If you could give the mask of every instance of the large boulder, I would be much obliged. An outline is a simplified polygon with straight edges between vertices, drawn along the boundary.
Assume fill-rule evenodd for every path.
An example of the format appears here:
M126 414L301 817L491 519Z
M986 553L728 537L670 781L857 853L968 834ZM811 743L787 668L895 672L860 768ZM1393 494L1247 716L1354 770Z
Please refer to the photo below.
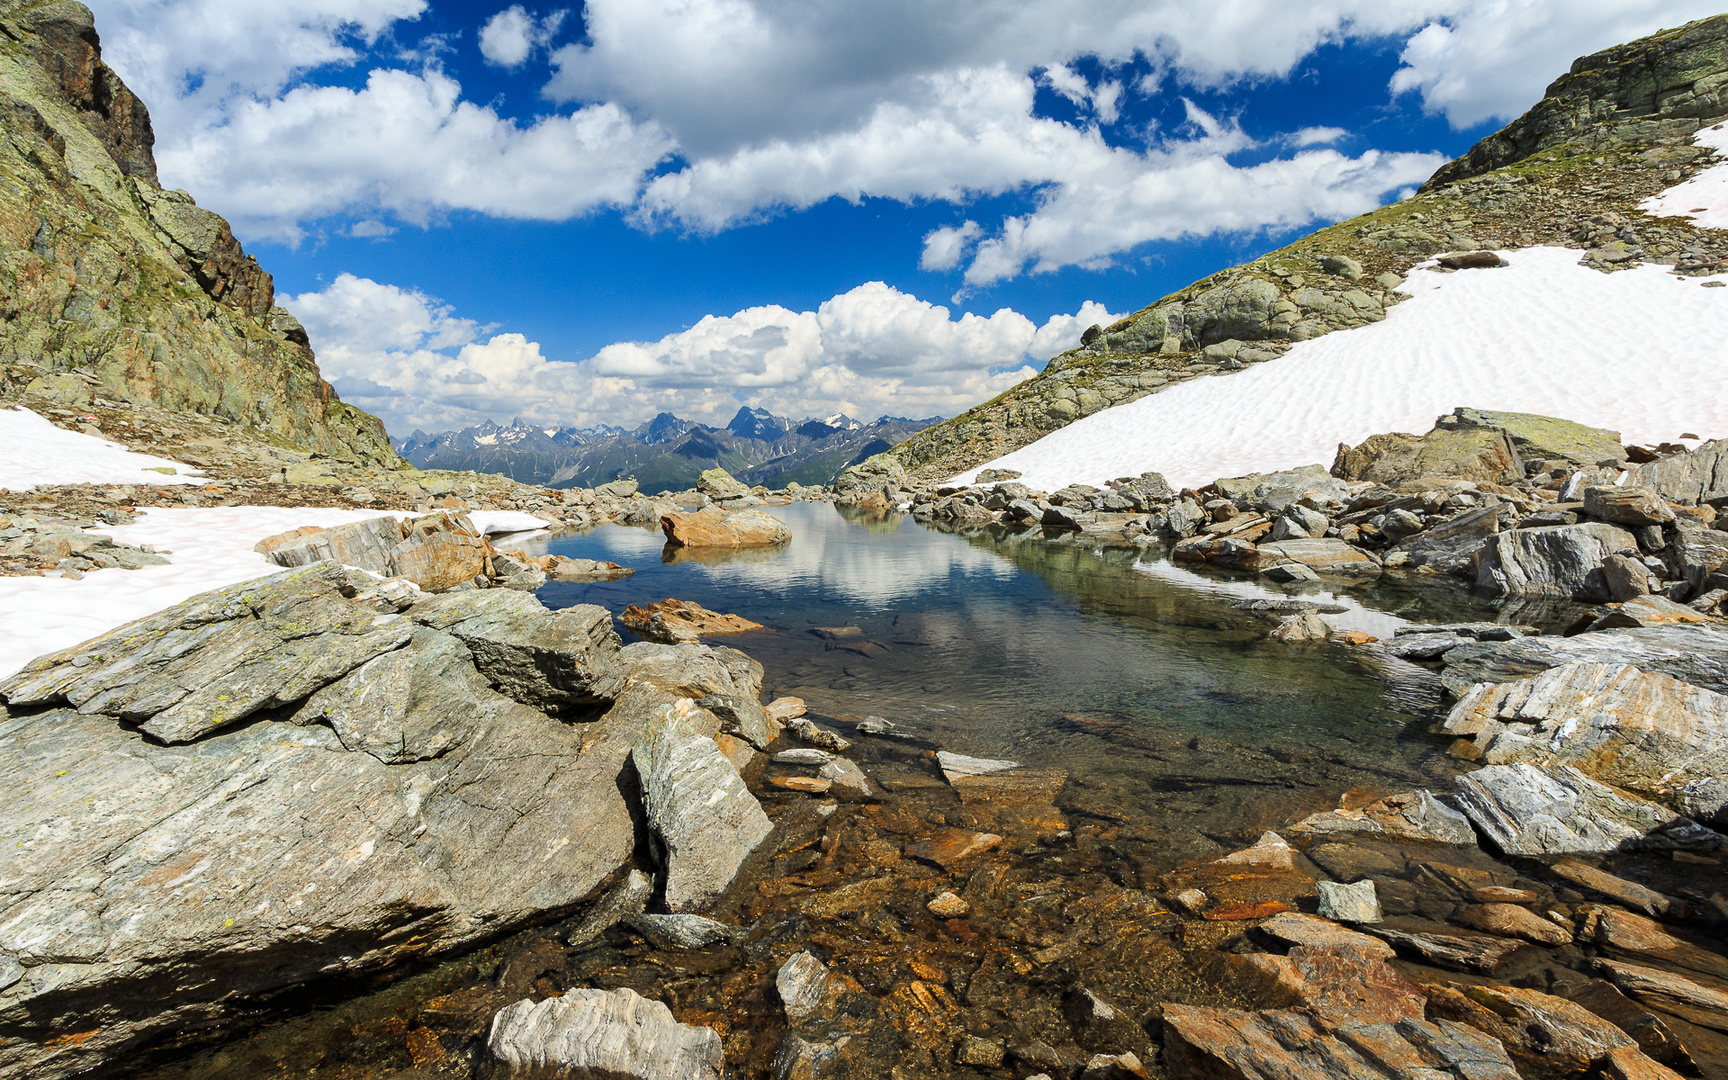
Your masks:
M1728 499L1728 440L1719 440L1703 444L1690 453L1673 455L1656 461L1636 466L1632 471L1634 483L1651 489L1666 501L1690 505L1705 503L1715 504Z
M1243 509L1271 513L1281 511L1304 499L1314 502L1343 502L1349 498L1349 490L1345 483L1329 474L1323 465L1310 465L1302 468L1267 474L1253 474L1243 477L1216 480L1213 485L1221 497L1229 499Z
M762 625L736 615L713 612L694 602L669 599L644 607L629 605L619 617L624 626L646 640L668 644L691 643L702 637L735 634L762 629Z
M1524 597L1549 597L1586 600L1606 600L1609 592L1601 568L1610 555L1638 548L1634 536L1622 529L1600 522L1518 529L1497 533L1485 539L1476 586L1490 595Z
M1382 571L1380 563L1370 555L1339 539L1312 538L1269 542L1258 546L1261 565L1271 565L1276 562L1294 562L1307 567L1320 574L1350 577L1378 577Z
M1357 447L1341 446L1331 472L1345 479L1374 481L1393 487L1425 477L1448 477L1480 481L1513 482L1524 479L1526 462L1561 460L1587 465L1623 457L1619 433L1550 417L1461 407L1438 419L1434 428L1422 436L1392 433L1373 436Z
M751 852L771 834L773 825L713 738L720 725L686 699L656 709L632 752L649 825L662 850L665 870L664 896L667 909L675 913L706 910L726 891Z
M897 457L887 452L875 455L842 470L833 482L833 488L840 493L881 491L886 487L898 489L906 486L908 478L905 468Z
M1728 774L1728 698L1659 673L1645 673L1630 665L1579 663L1556 667L1526 679L1476 686L1452 708L1443 728L1467 744L1471 755L1489 764L1572 765L1594 779L1668 801L1691 782Z
M486 573L488 557L494 553L489 543L466 515L441 512L404 521L388 516L323 529L304 527L267 538L254 547L279 566L296 567L329 560L384 575L406 578L427 591L442 591L471 582Z
M10 713L0 720L0 785L13 794L0 833L8 857L0 921L0 1077L51 1078L106 1069L131 1048L175 1031L224 1025L263 996L335 974L364 975L489 940L529 921L579 910L636 852L637 825L623 785L631 752L651 712L671 696L649 681L632 685L604 715L578 727L494 690L501 668L476 668L474 641L398 613L405 598L362 572L322 562L210 593L33 664L0 687ZM269 693L241 723L165 726L157 721L218 685L251 686L234 680L234 640L297 633L278 649ZM470 591L434 599L441 609L484 603L495 594ZM396 645L365 657L348 645L381 634Z
M695 489L702 494L717 500L725 500L741 498L750 494L749 487L736 479L725 469L718 467L704 471L699 475Z
M687 513L674 512L662 515L660 524L669 544L678 547L708 547L731 548L776 546L791 540L791 531L783 521L764 512L751 510L732 513L710 507Z
M512 1073L617 1080L721 1080L724 1064L721 1038L712 1028L678 1024L666 1004L642 997L628 987L610 991L578 987L539 1002L524 999L497 1012L486 1043L491 1055Z
M616 697L625 678L620 668L620 640L608 611L596 605L579 605L551 613L532 595L514 591L490 590L474 595L455 593L427 598L414 605L407 614L413 621L446 632L465 643L473 653L473 662L501 693L525 704L551 712L590 707Z

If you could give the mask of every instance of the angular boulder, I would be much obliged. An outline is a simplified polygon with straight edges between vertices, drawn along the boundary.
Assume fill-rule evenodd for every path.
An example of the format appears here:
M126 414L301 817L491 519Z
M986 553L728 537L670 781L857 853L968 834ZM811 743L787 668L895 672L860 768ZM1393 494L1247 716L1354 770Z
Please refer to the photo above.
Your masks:
M1273 562L1294 562L1308 567L1319 574L1348 577L1378 577L1382 571L1380 565L1373 557L1339 539L1318 538L1277 541L1259 545L1258 550L1263 561L1269 559Z
M1552 597L1584 600L1606 600L1608 594L1601 568L1608 556L1638 547L1635 538L1625 530L1599 522L1517 529L1498 533L1485 539L1476 588L1493 596Z
M704 470L699 476L695 487L698 492L716 500L727 500L745 497L751 493L749 487L736 479L725 469L717 467L712 469Z
M1654 803L1600 783L1569 766L1546 769L1527 764L1489 766L1457 778L1459 804L1476 828L1498 850L1509 855L1601 854L1624 849L1673 847L1713 837L1707 829Z
M1650 525L1662 525L1676 520L1674 512L1656 493L1646 488L1595 485L1585 488L1582 493L1584 513L1588 516L1612 523L1638 528Z
M711 507L694 512L665 514L659 520L670 546L699 548L704 547L733 548L774 546L786 543L791 539L791 532L784 522L764 512L750 510L733 513Z
M1473 756L1489 764L1571 765L1594 779L1668 801L1694 780L1728 775L1728 696L1628 665L1577 663L1556 667L1526 679L1476 686L1450 710L1443 730L1469 742Z
M650 827L663 851L666 907L673 913L702 911L708 907L728 888L750 853L772 833L772 824L710 733L702 729L694 703L683 700L656 709L632 752Z
M534 596L514 591L489 590L476 595L450 594L420 600L407 614L414 622L444 631L464 642L472 652L474 663L502 693L525 704L553 712L592 706L615 697L624 683L619 658L621 641L606 610L596 605L580 605L553 612L545 608Z
M496 1013L486 1043L491 1056L513 1073L618 1080L721 1080L724 1064L721 1038L712 1028L678 1024L666 1004L644 998L628 987L610 991L578 987L537 1003L525 998Z
M1664 500L1685 505L1712 504L1728 498L1728 440L1718 440L1701 445L1690 453L1677 454L1637 466L1632 470L1633 482L1654 491Z
M429 592L444 591L486 574L488 557L494 553L490 545L465 515L441 512L405 521L389 516L323 529L305 527L264 539L254 548L279 565L292 567L330 560L383 575L407 578Z

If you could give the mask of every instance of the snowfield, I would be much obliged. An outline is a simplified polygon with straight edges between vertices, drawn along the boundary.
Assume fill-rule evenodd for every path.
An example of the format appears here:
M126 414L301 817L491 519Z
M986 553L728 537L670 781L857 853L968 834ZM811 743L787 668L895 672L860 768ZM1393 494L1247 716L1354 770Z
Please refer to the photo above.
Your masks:
M1111 479L1157 470L1175 487L1200 487L1216 479L1332 462L1339 442L1355 445L1377 432L1428 432L1436 418L1459 406L1536 413L1618 430L1629 445L1728 436L1728 291L1722 278L1686 278L1649 264L1608 275L1579 265L1581 251L1544 247L1501 252L1509 267L1445 272L1423 263L1399 289L1410 297L1389 310L1385 321L1295 344L1284 356L1228 375L1202 377L1076 421L1038 441L953 478L971 483L981 468L1016 469L1029 487L1051 492L1073 482L1101 486Z
M1701 228L1728 229L1728 160L1704 170L1692 178L1641 203L1639 208L1652 216L1689 218ZM1694 145L1728 154L1728 124L1718 124L1697 134L1694 139Z
M61 429L33 411L17 407L0 410L0 484L0 488L21 491L42 485L81 484L146 484L155 486L204 483L203 478L190 465L133 452L99 437Z
M171 564L132 570L107 569L91 572L79 581L60 577L0 577L0 678L11 674L35 657L73 645L207 591L275 573L283 569L252 549L263 538L306 525L329 527L384 516L382 511L321 508L222 507L214 508L157 508L141 510L136 524L95 529L131 546L153 545ZM473 511L468 514L478 530L493 536L543 528L547 523L524 513ZM0 450L0 468L6 468L13 453L10 447ZM402 512L388 512L397 517L417 516Z

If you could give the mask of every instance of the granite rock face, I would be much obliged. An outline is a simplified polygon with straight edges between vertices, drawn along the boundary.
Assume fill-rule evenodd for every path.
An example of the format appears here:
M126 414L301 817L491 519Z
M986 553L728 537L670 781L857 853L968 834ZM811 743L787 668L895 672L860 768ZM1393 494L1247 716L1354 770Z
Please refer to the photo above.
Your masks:
M63 392L89 396L89 387L65 381L74 368L95 380L94 394L108 400L147 403L172 411L211 414L255 430L259 435L343 460L392 467L398 462L377 419L341 402L320 375L303 328L275 303L272 279L240 246L224 220L197 207L185 192L163 191L156 180L149 113L103 61L91 12L72 0L41 4L8 0L0 6L0 22L13 46L0 59L0 167L13 181L0 200L0 311L9 329L0 345L0 390L59 400Z
M551 1075L580 1080L720 1080L723 1074L723 1052L719 1035L712 1028L678 1024L666 1004L643 998L628 987L612 991L577 988L537 1003L524 999L497 1012L487 1042L489 1052L513 1074Z
M332 974L370 972L469 945L534 919L579 910L635 853L637 826L619 783L650 714L672 697L645 677L584 725L553 718L494 688L498 684L527 699L567 684L555 665L573 652L529 648L513 637L530 619L555 629L566 614L530 610L519 593L465 592L421 600L429 610L398 610L416 594L392 593L370 575L326 562L210 593L31 665L0 687L10 714L0 721L0 783L14 795L0 832L8 856L0 926L0 1077L56 1077L103 1066L132 1046L173 1029L222 1023L239 1001ZM535 668L515 683L502 676L512 663ZM484 659L482 625L503 645Z

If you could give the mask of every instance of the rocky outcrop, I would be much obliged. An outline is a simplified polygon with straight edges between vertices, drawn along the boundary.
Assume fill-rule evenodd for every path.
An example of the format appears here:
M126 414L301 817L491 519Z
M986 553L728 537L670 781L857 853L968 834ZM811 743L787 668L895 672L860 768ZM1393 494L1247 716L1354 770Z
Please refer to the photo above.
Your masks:
M1512 681L1567 664L1631 665L1646 673L1655 672L1722 694L1728 694L1728 629L1714 626L1672 626L1603 630L1567 637L1544 635L1463 644L1445 652L1446 667L1442 677L1448 689L1462 698L1476 683Z
M706 548L730 548L774 546L790 541L791 532L784 522L766 513L752 510L729 512L711 507L688 513L670 513L660 517L660 525L670 545L678 547Z
M1670 802L1692 782L1728 775L1728 698L1659 673L1645 673L1629 665L1580 663L1557 666L1530 678L1476 686L1450 711L1443 730L1461 738L1454 751L1493 764L1571 765L1597 780Z
M642 997L627 987L612 991L578 988L538 1002L523 999L496 1014L486 1045L492 1056L514 1074L607 1078L611 1080L720 1080L723 1074L723 1055L720 1037L712 1028L678 1024L665 1004Z
M1427 192L1525 160L1551 148L1565 146L1597 152L1628 146L1682 142L1709 122L1728 113L1719 73L1728 67L1728 17L1718 16L1581 58L1547 89L1543 99L1505 129L1480 141L1467 154L1439 170L1421 190Z
M715 500L726 500L742 498L750 494L750 488L739 481L724 469L719 467L701 472L697 480L694 490Z
M0 58L0 166L13 181L0 205L0 313L8 327L0 352L0 396L47 403L134 402L220 417L271 441L355 462L392 467L398 462L377 419L340 402L320 376L303 328L274 302L272 279L241 247L222 218L196 206L188 194L159 188L152 155L153 138L147 109L103 62L90 10L72 0L32 5L13 0L0 6L0 26L17 46Z
M260 997L319 978L376 973L579 910L638 855L632 750L656 824L679 860L664 868L669 899L722 887L730 876L693 874L726 835L748 848L769 825L724 757L686 754L680 741L645 737L656 711L712 718L676 691L757 700L762 669L744 656L694 645L621 647L605 610L589 606L550 612L526 593L494 590L425 594L327 560L203 595L74 648L39 659L0 686L0 782L16 796L0 831L9 859L0 909L0 1077L57 1077L105 1066L132 1047L173 1030L223 1025Z
M1468 1076L1476 1080L1518 1080L1518 1074L1500 1042L1469 1027L1446 1019L1431 1023L1416 1016L1388 1023L1329 1026L1313 1014L1299 1010L1257 1012L1170 1004L1164 1008L1164 1054L1174 1077L1213 1080L1252 1080L1266 1077L1281 1080L1415 1080L1436 1075Z
M1340 446L1332 474L1350 480L1370 480L1393 488L1426 477L1453 477L1478 481L1517 482L1526 476L1526 463L1554 461L1585 465L1620 459L1624 453L1619 433L1537 415L1459 408L1439 419L1427 435L1384 434L1373 436L1357 447Z
M465 515L440 513L404 520L389 516L325 529L306 527L267 538L254 547L280 566L304 566L323 560L332 560L387 576L405 578L426 591L437 592L487 579L493 549Z

